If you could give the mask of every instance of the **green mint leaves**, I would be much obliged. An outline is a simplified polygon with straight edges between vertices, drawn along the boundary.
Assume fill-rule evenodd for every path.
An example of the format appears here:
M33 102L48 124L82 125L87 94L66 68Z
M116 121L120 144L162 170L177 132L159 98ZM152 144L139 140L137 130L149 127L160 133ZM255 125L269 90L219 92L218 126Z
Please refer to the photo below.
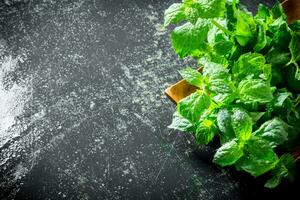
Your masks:
M169 128L192 133L198 145L205 145L218 138L221 146L215 152L213 162L223 167L233 165L238 170L242 170L256 177L266 173L272 176L266 183L265 187L272 188L278 186L283 178L293 180L295 159L290 153L295 146L299 145L300 113L300 20L290 24L286 23L287 18L280 3L276 3L271 9L259 4L257 14L254 16L239 4L239 0L182 0L182 2L171 5L165 12L164 25L177 24L171 33L171 40L173 48L180 58L190 57L196 60L197 66L184 68L179 71L180 75L190 84L197 88L196 92L178 102L176 111L173 116L173 120ZM201 73L195 69L202 66ZM279 157L278 152L286 153Z
M213 161L214 162L222 166L226 166L231 165L233 164L243 156L243 151L240 146L236 139L234 139L230 141L221 146L217 151L214 156Z
M270 102L273 98L272 91L271 87L267 83L262 80L258 79L248 79L241 81L238 86L239 95L241 99L241 101L246 102L252 103L253 102L262 103L266 103Z
M177 54L181 57L185 57L192 54L198 50L199 51L204 49L205 48L205 44L204 42L207 37L207 34L209 29L208 24L206 20L199 19L195 24L188 22L174 29L171 35L172 43L173 47Z
M178 23L186 18L184 12L184 8L183 4L179 3L173 3L166 11L165 9L164 18L164 25L165 27L170 25L171 24Z

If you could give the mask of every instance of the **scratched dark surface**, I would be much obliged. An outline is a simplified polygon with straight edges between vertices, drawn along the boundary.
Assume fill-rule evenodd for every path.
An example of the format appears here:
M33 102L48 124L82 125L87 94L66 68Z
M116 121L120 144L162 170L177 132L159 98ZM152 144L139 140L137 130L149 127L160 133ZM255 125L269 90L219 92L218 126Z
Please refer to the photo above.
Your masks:
M164 95L163 90L169 85L180 78L176 72L182 65L193 64L190 60L179 60L170 47L168 32L162 28L163 12L173 1L150 0L146 1L132 0L72 0L20 1L1 1L0 8L0 199L234 199L245 199L265 195L292 193L296 186L287 184L272 192L262 188L261 182L227 169L222 169L210 163L212 148L203 146L197 147L190 135L166 129L175 107ZM249 1L247 3L253 10L260 1ZM270 6L274 1L268 1Z

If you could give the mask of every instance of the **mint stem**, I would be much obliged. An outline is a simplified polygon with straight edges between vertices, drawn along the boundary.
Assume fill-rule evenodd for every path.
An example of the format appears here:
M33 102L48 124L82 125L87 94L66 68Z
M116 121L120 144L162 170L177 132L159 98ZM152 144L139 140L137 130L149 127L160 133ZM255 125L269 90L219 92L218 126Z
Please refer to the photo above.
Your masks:
M225 33L229 35L232 35L232 31L231 33L228 29L225 28L216 21L213 19L212 18L212 23Z

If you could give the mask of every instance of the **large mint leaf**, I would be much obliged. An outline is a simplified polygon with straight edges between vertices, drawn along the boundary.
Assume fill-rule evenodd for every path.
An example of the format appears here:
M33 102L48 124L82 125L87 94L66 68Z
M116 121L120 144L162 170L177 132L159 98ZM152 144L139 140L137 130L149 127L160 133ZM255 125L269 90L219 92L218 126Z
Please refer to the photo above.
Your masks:
M262 54L256 53L248 53L241 55L239 59L235 62L232 71L234 75L234 76L241 80L245 79L246 77L255 79L260 78L267 80L269 80L271 76L271 65L265 64L265 58Z
M189 22L188 22L181 26L175 28L172 33L171 35L172 45L176 52L180 57L185 57L192 54L194 51L203 49L204 47L203 48L204 43L207 38L207 34L209 29L209 26L206 20L200 19L199 18L195 25Z
M179 71L180 74L183 78L184 79L190 84L197 87L201 87L202 86L203 78L202 74L195 70L189 67L187 68L185 68Z
M248 79L240 82L238 86L239 95L240 99L244 102L248 102L267 103L271 101L272 101L273 97L272 91L270 86L262 80L258 79Z
M219 148L215 154L213 160L213 162L218 164L222 166L226 166L231 165L233 164L243 156L243 152L241 148L236 139L226 143Z
M210 106L211 102L210 97L206 94L200 91L196 91L196 92L183 99L178 103L177 108L178 112L185 118L194 123L198 122L202 113Z
M184 5L180 3L173 3L166 11L165 9L164 18L164 26L168 26L173 23L177 23L185 19L184 9Z
M253 133L256 136L258 136L264 139L269 142L272 147L275 147L287 141L288 137L288 126L285 122L278 118L274 118L274 119L267 121L261 125L259 129Z
M244 156L239 159L236 163L235 167L239 170L243 170L249 173L253 176L259 176L269 171L275 167L278 161L278 158L276 154L273 150L268 141L258 137L253 137L249 140L248 140L244 147Z
M182 131L193 131L194 129L194 125L189 120L185 118L176 111L173 115L173 119L171 125L168 126L168 128L174 129Z

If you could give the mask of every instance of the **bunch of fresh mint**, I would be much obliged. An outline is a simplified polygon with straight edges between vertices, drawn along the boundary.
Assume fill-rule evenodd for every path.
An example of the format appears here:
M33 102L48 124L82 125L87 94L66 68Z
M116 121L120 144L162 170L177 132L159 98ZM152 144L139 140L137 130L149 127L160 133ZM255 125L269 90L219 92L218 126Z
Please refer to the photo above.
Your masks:
M298 135L300 128L299 114L300 110L300 71L297 63L300 59L300 20L288 25L286 16L280 3L275 4L271 9L259 4L257 14L254 16L242 5L236 0L183 0L183 2L171 5L165 12L165 26L176 23L180 23L171 33L172 47L181 58L189 56L197 60L198 66L202 66L202 73L189 67L180 71L181 76L190 84L200 89L179 102L170 128L193 133L198 144L207 144L218 136L221 145L214 155L213 162L223 166L234 165L236 169L245 171L256 177L266 173L272 176L264 185L269 188L274 188L281 182L282 178L293 179L295 161L292 155L288 153L299 144Z

